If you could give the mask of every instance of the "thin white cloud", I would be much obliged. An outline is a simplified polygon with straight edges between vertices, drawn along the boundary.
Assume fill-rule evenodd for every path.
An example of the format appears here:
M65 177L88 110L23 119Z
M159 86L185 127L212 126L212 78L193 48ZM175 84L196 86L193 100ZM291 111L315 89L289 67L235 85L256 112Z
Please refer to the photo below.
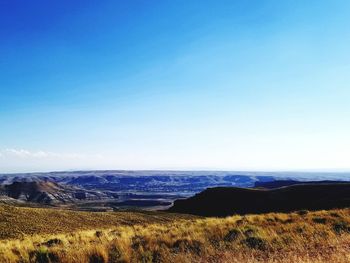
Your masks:
M82 153L62 152L58 152L38 150L30 150L18 148L8 148L6 149L0 149L0 173L15 172L35 172L42 171L65 170L83 170L96 169L101 167L105 167L105 157L96 153Z
M101 156L99 155L93 155L95 156L90 155L75 153L62 153L47 151L41 151L43 150L35 151L31 151L24 149L18 149L8 148L10 149L0 150L0 157L20 158L23 159L82 159L90 157L94 157L101 158Z

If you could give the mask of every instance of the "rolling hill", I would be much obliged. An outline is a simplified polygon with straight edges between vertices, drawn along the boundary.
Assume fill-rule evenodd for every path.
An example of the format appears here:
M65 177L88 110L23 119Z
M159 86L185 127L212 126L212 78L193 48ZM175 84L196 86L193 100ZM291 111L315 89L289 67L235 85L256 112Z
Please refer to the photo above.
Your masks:
M307 185L314 184L345 184L349 183L349 181L329 180L310 181L286 180L275 180L273 181L268 181L266 182L258 181L254 183L254 187L257 188L263 188L270 189L283 187L288 186L303 184L309 184Z
M274 212L287 212L305 209L312 210L330 209L335 208L350 207L350 183L343 184L305 184L295 185L273 189L254 189L230 187L224 187L210 188L188 199L176 200L173 205L168 211L172 212L183 213L205 216L226 216L236 214L248 214Z

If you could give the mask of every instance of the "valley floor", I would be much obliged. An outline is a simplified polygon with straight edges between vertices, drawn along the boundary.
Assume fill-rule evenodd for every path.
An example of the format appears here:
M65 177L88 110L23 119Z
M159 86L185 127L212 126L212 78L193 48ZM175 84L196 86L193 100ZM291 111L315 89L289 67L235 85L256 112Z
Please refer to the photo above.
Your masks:
M202 218L184 215L150 212L91 213L68 211L54 209L24 208L8 206L0 206L0 262L136 262L324 262L350 262L350 210L346 209L314 212L302 211L287 214L279 213L272 213L259 215L233 216L225 218Z

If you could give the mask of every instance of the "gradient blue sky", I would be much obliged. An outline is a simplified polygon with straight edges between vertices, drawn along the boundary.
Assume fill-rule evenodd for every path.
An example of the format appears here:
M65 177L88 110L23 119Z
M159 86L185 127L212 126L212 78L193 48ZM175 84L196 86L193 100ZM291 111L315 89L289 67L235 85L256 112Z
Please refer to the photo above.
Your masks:
M322 170L327 169L350 170L350 1L299 0L213 1L53 1L1 0L0 7L0 172L40 171L74 169L207 169L240 170Z

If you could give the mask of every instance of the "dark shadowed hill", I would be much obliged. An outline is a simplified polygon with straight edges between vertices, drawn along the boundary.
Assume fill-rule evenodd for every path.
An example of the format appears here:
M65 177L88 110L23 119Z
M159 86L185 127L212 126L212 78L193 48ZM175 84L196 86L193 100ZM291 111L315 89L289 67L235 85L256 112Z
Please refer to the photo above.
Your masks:
M265 189L252 189L229 187L224 187L210 188L190 198L181 200L176 200L169 211L174 212L206 216L226 216L236 214L265 213L268 212L287 212L304 209L313 210L328 209L335 208L350 207L350 183L345 184L316 184L296 185L269 190Z
M266 182L258 181L254 183L254 187L265 188L270 189L277 188L294 185L301 184L345 184L350 182L346 181L334 181L330 180L316 181L307 181L287 180L276 180L274 181L268 181Z

